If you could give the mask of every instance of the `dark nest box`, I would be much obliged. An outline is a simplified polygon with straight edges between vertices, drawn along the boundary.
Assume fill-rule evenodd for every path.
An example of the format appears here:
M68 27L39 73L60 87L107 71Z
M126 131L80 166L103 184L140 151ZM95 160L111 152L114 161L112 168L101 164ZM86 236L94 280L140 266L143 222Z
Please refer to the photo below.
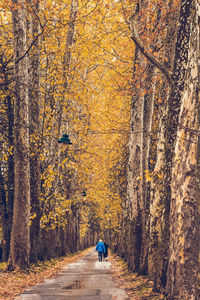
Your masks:
M58 143L66 144L70 145L68 144L72 144L69 138L69 135L67 134L63 134L62 136L58 141Z

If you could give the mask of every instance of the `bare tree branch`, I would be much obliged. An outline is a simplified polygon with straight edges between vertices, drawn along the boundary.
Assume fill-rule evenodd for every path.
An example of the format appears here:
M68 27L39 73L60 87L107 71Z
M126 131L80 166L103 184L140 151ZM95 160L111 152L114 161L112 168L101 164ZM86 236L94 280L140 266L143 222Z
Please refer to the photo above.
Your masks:
M174 84L173 83L172 77L170 73L165 66L158 61L153 54L150 53L145 47L139 37L136 30L135 25L135 21L136 13L134 13L129 19L130 30L131 34L130 38L132 39L144 56L155 66L165 75L170 85Z

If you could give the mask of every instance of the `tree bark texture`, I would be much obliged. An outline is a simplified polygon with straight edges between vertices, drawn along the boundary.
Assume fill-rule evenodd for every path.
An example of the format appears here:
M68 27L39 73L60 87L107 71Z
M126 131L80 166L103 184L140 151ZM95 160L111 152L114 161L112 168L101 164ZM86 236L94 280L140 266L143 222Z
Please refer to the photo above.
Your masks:
M148 62L146 62L139 46L136 44L137 61L135 59L135 64L139 65L143 73L145 69L146 76L141 79L140 80L136 74L135 96L133 98L133 104L131 108L131 127L130 150L128 178L128 203L133 208L128 209L131 214L129 233L130 238L128 243L129 249L129 257L133 256L137 266L133 268L142 274L146 274L148 269L149 230L150 189L149 176L150 147L153 113L154 106L155 88L152 84L151 81L154 76L154 66ZM150 1L142 1L140 9L148 6ZM131 37L133 33L133 27L131 27ZM137 67L133 72L137 74ZM139 22L141 17L138 17L137 23ZM140 92L144 89L144 95ZM134 22L136 21L136 17L134 17Z
M148 270L148 263L149 241L149 219L150 197L150 183L146 177L146 173L149 169L150 153L150 146L152 126L154 103L155 89L152 85L151 80L154 74L154 68L151 64L147 63L146 69L147 75L144 86L146 93L143 100L143 117L142 132L143 130L142 139L142 154L141 158L142 166L142 208L143 206L142 215L142 244L140 258L140 271L142 274L146 274Z
M14 161L13 154L10 154L8 160L8 182L7 187L8 185L7 203L8 223L8 231L6 237L6 260L8 260L10 249L10 243L12 227L13 214L14 196ZM14 118L13 103L13 99L9 96L6 97L7 102L7 106L8 124L8 135L9 147L13 147L13 132Z
M174 173L176 157L180 147L177 134L178 129L180 110L182 112L182 105L188 62L189 47L190 43L194 43L191 37L192 25L196 23L191 19L194 14L192 8L195 1L182 1L180 6L176 6L181 10L171 16L166 36L167 36L164 48L165 58L167 55L168 61L158 65L146 55L148 51L143 52L135 30L135 13L130 20L130 28L132 32L131 38L135 41L137 47L146 57L156 67L166 76L170 86L170 91L167 87L161 85L162 89L156 96L161 96L161 103L165 99L157 114L159 117L159 130L157 147L157 160L154 164L153 175L153 180L151 184L150 219L150 246L148 256L148 271L154 281L154 289L163 291L167 281L170 300L179 297L178 299L185 299L184 292L180 292L181 284L176 285L175 281L178 274L173 278L171 270L176 270L177 266L178 255L173 259L174 253L181 247L177 241L180 241L177 232L175 240L175 228L173 224L177 227L175 220L178 218L178 211L175 210L177 197L172 199L173 193L179 193L174 184L180 176ZM147 158L153 150L151 149L146 152L144 136L140 138L136 137L133 128L139 130L144 130L145 116L144 112L140 107L146 104L138 101L139 97L135 97L134 105L132 105L131 128L131 132L135 137L130 139L130 150L128 184L128 202L129 206L128 210L130 214L129 219L129 266L137 271L144 270L145 246L143 242L145 229L143 226L148 224L148 218L144 219L145 213L144 209L148 208L148 197L145 196L145 187L146 183L143 176L143 172L148 160ZM188 267L179 267L178 272L183 268L192 271L190 264L197 264L193 272L194 287L196 285L198 264L197 257L197 243L195 249L188 259ZM195 241L199 239L196 235L198 226L196 209L198 212L196 200L194 200L194 210L189 213L189 209L183 210L185 214L190 215L192 221L190 221L195 227L194 231ZM191 121L191 127L197 129L196 111L193 106L193 117ZM190 187L192 193L195 180L195 171L191 180L188 184L188 192ZM143 189L136 181L139 175L143 178ZM191 286L187 295L197 288L192 289L192 280L187 287ZM141 224L139 234L136 229L136 224ZM190 230L192 226L184 224L187 229L185 233ZM184 272L181 283L185 275L189 283L189 279ZM176 295L173 287L173 284L177 288ZM189 157L189 153L186 148L185 154ZM190 124L189 121L183 120L186 124ZM168 218L171 210L170 223ZM198 49L198 43L193 48ZM197 89L194 82L194 92ZM196 168L196 162L194 158L194 165ZM170 241L170 254L169 251L169 239ZM168 269L168 262L170 258L170 263ZM193 168L191 162L189 167ZM140 148L143 142L143 149ZM174 245L177 238L176 247ZM151 169L150 164L147 168ZM173 5L170 1L169 5ZM181 179L183 183L185 179ZM171 227L168 226L172 223Z
M29 113L28 90L28 66L27 57L23 55L26 51L27 46L26 27L26 22L25 1L14 1L18 8L13 11L13 23L14 45L15 73L15 90L14 113L14 164L15 162L14 171L15 176L14 181L15 188L14 193L14 206L10 253L9 262L9 267L12 268L18 267L25 268L29 265L30 251L30 230L29 226L30 218L30 173L29 150Z
M157 139L157 144L156 149L151 149L151 158L153 162L155 158L154 166L153 170L154 174L152 177L151 185L150 206L149 210L150 216L150 230L149 234L150 238L149 243L148 269L148 272L154 282L154 290L159 290L164 283L162 283L162 273L164 262L167 258L163 256L163 251L166 246L168 249L168 245L166 241L162 239L162 232L164 229L165 225L163 221L163 213L165 208L164 193L164 181L162 177L164 165L164 117L162 114L162 110L166 106L163 102L162 109L155 108L154 117L157 121L152 128L159 133L154 135ZM167 92L163 85L162 87L164 92ZM152 146L155 142L155 139L153 139ZM160 92L157 96L161 97ZM158 175L161 177L159 179Z
M39 39L37 39L34 44L29 55L29 92L30 126L30 149L31 153L30 158L30 174L31 208L31 215L34 217L31 221L30 233L31 237L31 261L37 261L38 257L39 240L40 222L41 212L39 194L40 196L41 182L40 155L40 149L38 149L38 143L40 139L40 118L39 120L40 112L39 106L40 104L40 60ZM40 33L40 27L38 17L40 6L40 1L38 0L36 1L31 1L30 37L33 41Z
M169 243L169 213L168 202L165 201L165 181L164 177L165 157L165 138L167 111L167 100L169 96L170 89L166 79L163 77L163 82L157 91L155 97L161 101L155 104L154 113L154 121L153 130L158 132L152 135L157 139L153 139L151 149L152 154L151 159L153 160L152 169L153 173L151 185L150 216L150 241L149 248L148 271L154 282L154 290L156 291L160 290L163 291L166 285L166 276L169 254L168 255ZM177 33L177 25L179 17L179 11L176 9L174 13L170 13L175 3L171 2L169 3L168 24L166 31L166 38L163 51L163 56L166 60L165 64L169 71L173 68L173 65L175 48L175 44ZM156 149L155 146L155 141L156 143Z
M189 5L187 1L182 1L182 16L186 10L190 13L185 21L185 25L191 28L191 31L186 31L187 38L185 38L187 44L182 44L181 47L188 47L187 39L189 39L189 49L187 65L187 72L184 77L181 73L180 77L184 82L184 89L181 98L180 113L179 117L172 172L171 197L170 228L170 252L167 278L167 291L168 299L198 299L198 294L199 250L199 212L197 174L197 150L199 123L198 69L199 51L199 33L198 14L200 6L198 2L194 0Z
M140 178L142 178L142 164L141 160L142 146L142 140L141 140L143 128L142 127L143 121L142 123L143 111L142 112L143 104L143 99L138 93L136 88L132 98L131 113L130 144L129 152L128 173L127 198L127 205L129 214L128 219L129 219L128 232L128 262L131 269L135 270L139 270L139 261L141 245L142 235L141 237L142 223L142 186ZM135 53L135 66L139 61L140 57L137 47ZM140 79L136 78L136 82Z
M150 133L152 125L153 101L151 82L151 78L153 74L153 67L144 60L139 46L137 44L135 54L135 60L134 65L139 66L139 70L147 70L147 76L141 80L140 76L136 75L138 70L136 66L134 70L134 77L135 83L133 86L134 95L132 99L131 116L130 144L129 153L128 184L128 204L127 208L129 212L129 224L128 228L129 236L128 244L129 250L129 262L131 268L143 274L147 274L148 262L149 222L148 210L150 198L150 186L145 175L148 169L150 148ZM139 10L149 5L149 1L141 1L141 8L139 5L136 10ZM141 92L142 88L145 90L144 95ZM137 21L140 22L140 16ZM130 28L132 34L133 28Z
M1 259L2 261L6 261L7 257L7 241L6 239L9 234L9 216L7 210L7 205L6 196L5 185L3 176L1 168L0 169L0 223L2 230L3 235L2 252ZM6 240L6 245L5 243Z

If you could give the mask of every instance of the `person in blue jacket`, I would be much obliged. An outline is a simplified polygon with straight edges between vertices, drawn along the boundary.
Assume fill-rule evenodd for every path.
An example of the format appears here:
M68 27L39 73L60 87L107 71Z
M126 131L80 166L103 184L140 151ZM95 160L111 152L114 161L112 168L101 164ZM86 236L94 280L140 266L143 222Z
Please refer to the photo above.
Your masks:
M103 242L101 241L103 240L99 240L99 242L98 242L96 247L96 251L98 251L98 256L99 262L102 262L102 257L104 252L105 254L105 246Z

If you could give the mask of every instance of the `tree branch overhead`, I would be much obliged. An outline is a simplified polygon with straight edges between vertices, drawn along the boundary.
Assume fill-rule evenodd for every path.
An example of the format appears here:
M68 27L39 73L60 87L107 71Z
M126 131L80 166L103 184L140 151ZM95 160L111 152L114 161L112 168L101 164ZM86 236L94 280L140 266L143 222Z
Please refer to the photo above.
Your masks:
M165 75L171 87L173 83L172 77L170 73L165 66L158 61L153 54L152 54L146 49L138 35L137 31L135 27L135 18L137 14L138 13L134 13L130 18L129 16L130 33L131 32L130 38L132 39L143 55L156 67Z

